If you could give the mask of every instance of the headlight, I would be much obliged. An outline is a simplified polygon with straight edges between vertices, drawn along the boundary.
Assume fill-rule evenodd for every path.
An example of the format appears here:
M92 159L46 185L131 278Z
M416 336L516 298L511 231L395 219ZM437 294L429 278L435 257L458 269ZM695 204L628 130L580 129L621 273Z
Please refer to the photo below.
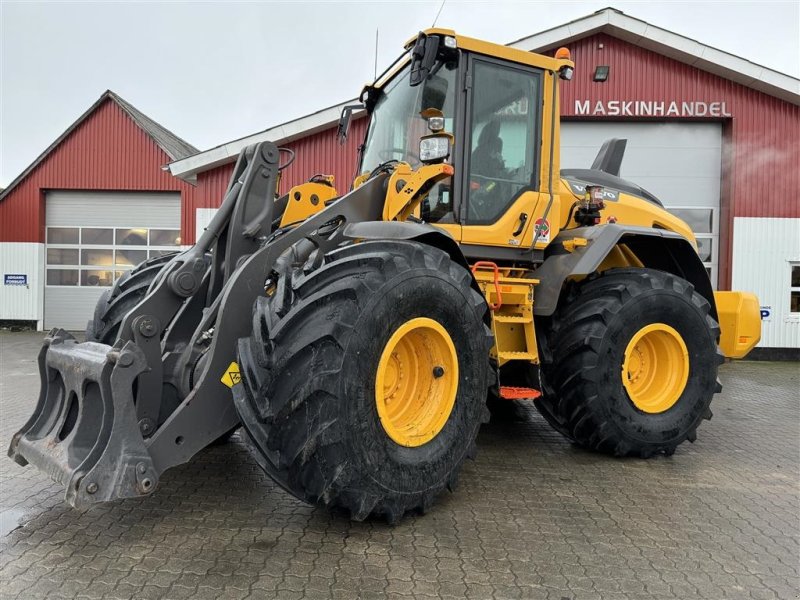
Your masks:
M428 129L432 132L437 133L443 131L445 126L445 121L444 117L440 116L435 116L427 119Z
M419 155L420 161L424 163L440 161L446 159L450 153L450 135L432 135L421 138L420 143L420 150Z

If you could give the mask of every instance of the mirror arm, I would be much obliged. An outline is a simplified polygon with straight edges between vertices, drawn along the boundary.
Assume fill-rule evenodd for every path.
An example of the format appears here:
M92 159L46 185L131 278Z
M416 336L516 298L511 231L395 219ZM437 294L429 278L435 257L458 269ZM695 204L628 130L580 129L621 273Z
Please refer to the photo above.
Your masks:
M346 143L352 112L356 110L362 110L365 108L363 104L353 104L351 105L346 105L342 110L337 128L337 137L340 145Z

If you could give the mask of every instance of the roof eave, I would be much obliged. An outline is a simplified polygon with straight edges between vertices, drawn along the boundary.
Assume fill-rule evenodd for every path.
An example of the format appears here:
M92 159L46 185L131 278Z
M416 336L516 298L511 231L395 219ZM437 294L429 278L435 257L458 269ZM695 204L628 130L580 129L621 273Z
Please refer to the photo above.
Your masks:
M626 15L613 9L605 9L592 15L540 33L512 42L512 46L536 52L546 52L560 46L600 33L604 33L667 57L796 105L800 105L800 80L699 42Z
M81 124L98 108L101 103L110 98L111 90L107 90L59 136L39 155L36 159L13 180L9 184L0 194L0 202L16 188L16 186L20 183L59 145Z
M172 175L190 183L195 183L197 174L231 162L238 156L242 149L250 145L264 141L271 141L276 144L285 144L330 128L336 125L342 110L345 105L356 103L355 98L308 115L265 130L215 147L211 149L169 164L169 169ZM353 118L359 118L364 111L357 111L353 113Z

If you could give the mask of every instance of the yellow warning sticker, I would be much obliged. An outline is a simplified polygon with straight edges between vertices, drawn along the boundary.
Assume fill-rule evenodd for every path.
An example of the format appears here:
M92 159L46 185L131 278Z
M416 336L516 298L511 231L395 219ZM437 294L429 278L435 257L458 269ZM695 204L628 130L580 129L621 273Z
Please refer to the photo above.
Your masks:
M223 384L230 388L237 384L241 383L241 377L239 365L235 362L232 362L226 370L220 380Z

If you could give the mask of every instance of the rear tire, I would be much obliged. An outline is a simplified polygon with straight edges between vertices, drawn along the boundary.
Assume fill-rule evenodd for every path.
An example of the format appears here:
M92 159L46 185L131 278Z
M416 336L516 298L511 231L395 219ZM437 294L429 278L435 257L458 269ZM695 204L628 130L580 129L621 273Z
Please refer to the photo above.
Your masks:
M576 443L587 448L619 456L649 457L656 454L671 455L684 440L695 441L697 428L703 419L711 419L710 403L714 394L722 389L717 380L717 369L723 358L717 346L720 331L717 323L710 315L710 305L686 280L664 272L640 268L636 269L614 269L582 282L557 311L552 320L548 341L553 356L542 365L547 393L537 403L538 410L554 428ZM686 348L685 359L661 361L664 385L645 386L643 391L634 389L626 358L642 356L635 340L651 329L678 334L657 333L669 341L664 347ZM647 364L654 369L659 367L655 352ZM671 386L683 372L685 384Z
M86 340L111 345L115 342L122 321L129 311L144 298L150 285L155 279L161 270L178 252L174 252L144 261L131 270L124 273L117 281L112 289L105 291L97 302L93 317L87 324L86 335Z
M258 299L254 307L253 334L238 343L244 385L234 386L234 397L250 446L260 465L284 488L303 501L345 510L355 521L379 514L393 524L408 511L425 511L445 487L452 490L464 458L473 455L479 426L489 417L485 403L491 372L488 355L492 336L483 319L487 308L483 296L471 287L471 275L442 251L416 242L362 242L328 254L322 267L306 275L302 270L282 274L275 295ZM390 437L392 429L381 421L375 390L379 366L398 331L418 321L435 320L453 343L457 357L457 390L446 420L428 442L403 446ZM424 377L432 367L435 377L443 376L429 360L419 360Z

